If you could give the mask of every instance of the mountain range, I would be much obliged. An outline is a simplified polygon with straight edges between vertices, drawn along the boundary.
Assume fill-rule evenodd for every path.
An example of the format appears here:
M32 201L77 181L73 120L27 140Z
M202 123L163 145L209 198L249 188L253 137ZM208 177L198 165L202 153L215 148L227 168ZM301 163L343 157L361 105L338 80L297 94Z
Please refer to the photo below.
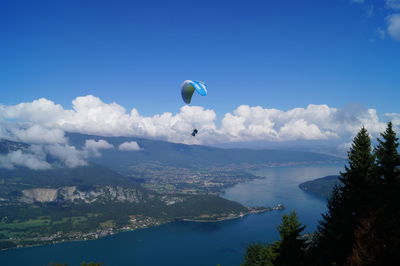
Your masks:
M113 148L101 150L101 155L90 158L86 166L69 168L49 156L47 161L52 164L52 169L34 170L24 167L16 167L12 169L0 168L0 249L18 246L41 244L66 240L87 238L88 234L92 236L106 232L114 232L124 229L132 229L160 224L168 221L188 219L215 220L248 214L255 211L238 203L222 198L214 193L210 194L188 193L159 193L144 187L138 182L139 178L135 175L139 166L142 172L149 168L159 168L161 172L165 168L173 169L172 175L183 171L182 169L201 169L202 175L195 176L196 182L204 176L210 177L219 169L238 169L257 166L325 162L341 160L332 156L306 152L296 152L273 150L223 149L198 145L189 145L137 138L94 136L71 133L66 136L70 144L82 150L88 140L109 142ZM29 144L0 139L0 157L10 152L29 149ZM117 148L124 142L136 142L140 149L125 151ZM226 178L231 176L228 171ZM214 171L207 172L210 168Z
M321 162L325 162L342 161L343 159L333 156L311 152L279 150L275 149L243 149L245 148L226 149L200 145L189 145L162 141L128 137L107 137L78 134L75 133L67 135L69 142L76 147L81 148L85 145L85 141L91 139L98 141L104 140L116 147L112 149L101 150L102 156L90 159L91 161L108 167L122 174L132 174L132 166L136 166L144 163L152 163L156 162L161 165L186 168L190 167L201 168L205 168L217 166L225 166L229 165L237 169L244 168L248 165L265 165L302 164ZM123 143L135 141L142 150L137 151L121 151L116 148Z

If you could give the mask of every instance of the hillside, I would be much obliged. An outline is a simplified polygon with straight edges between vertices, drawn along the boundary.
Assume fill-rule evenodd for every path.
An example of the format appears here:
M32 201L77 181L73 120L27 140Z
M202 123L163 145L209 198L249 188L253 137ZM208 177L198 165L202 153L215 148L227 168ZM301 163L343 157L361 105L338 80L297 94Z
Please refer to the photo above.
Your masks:
M84 166L72 168L62 167L58 167L46 170L30 170L29 168L21 167L14 169L8 169L0 168L0 179L5 183L14 183L23 184L24 186L41 187L49 187L72 186L89 187L95 185L99 186L112 185L126 187L134 186L135 185L132 181L121 175L101 165L91 163L87 166Z
M153 163L181 168L186 168L195 167L200 168L218 166L225 166L229 165L236 168L244 167L249 165L297 164L304 163L343 161L338 157L310 152L279 150L232 149L225 149L199 145L188 145L154 140L125 137L105 137L77 134L67 134L70 143L77 147L83 147L86 139L104 140L117 147L124 142L131 141L136 141L143 150L137 151L120 151L117 149L102 150L102 156L97 158L93 158L92 161L110 168L122 174L130 174L135 173L134 168L143 164Z
M171 221L207 217L211 220L222 219L226 217L234 217L250 213L252 210L238 203L224 199L216 195L198 194L182 194L176 193L160 194L145 188L133 179L120 174L100 164L91 162L86 166L72 168L62 167L59 162L55 162L52 169L44 170L31 170L25 167L17 167L13 169L0 168L0 249L22 246L49 243L68 240L90 239L120 231L152 226ZM28 144L9 141L0 141L0 153L5 154L19 149L24 150L29 148ZM127 157L129 153L120 152Z
M335 185L341 185L341 183L338 175L334 175L332 176L328 176L309 181L300 184L298 187L307 192L309 192L324 198L329 198Z
M69 144L82 150L87 139L104 140L113 145L113 149L102 149L98 157L88 158L88 165L72 168L68 168L55 158L47 157L47 162L52 164L52 168L47 170L31 170L25 167L17 167L13 169L0 168L0 248L4 248L86 238L90 239L120 231L156 225L175 220L219 220L254 213L255 210L217 196L225 188L257 177L244 171L246 168L269 165L325 162L339 160L331 156L305 152L295 152L272 150L222 149L197 145L187 145L135 138L115 137L103 137L78 134L68 134ZM0 144L0 154L6 154L13 151L30 149L28 144L3 140ZM141 149L136 151L120 151L117 146L128 141L136 141ZM262 208L255 211L265 211L269 208Z

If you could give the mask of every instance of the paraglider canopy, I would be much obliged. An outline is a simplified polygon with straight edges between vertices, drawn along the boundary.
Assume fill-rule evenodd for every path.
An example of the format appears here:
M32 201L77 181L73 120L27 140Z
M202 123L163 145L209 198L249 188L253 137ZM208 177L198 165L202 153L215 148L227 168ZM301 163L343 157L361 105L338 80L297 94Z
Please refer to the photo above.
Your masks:
M183 101L187 104L190 104L194 91L195 91L202 96L206 96L207 94L207 90L205 85L204 82L198 81L189 80L185 80L182 84L181 94L182 96Z

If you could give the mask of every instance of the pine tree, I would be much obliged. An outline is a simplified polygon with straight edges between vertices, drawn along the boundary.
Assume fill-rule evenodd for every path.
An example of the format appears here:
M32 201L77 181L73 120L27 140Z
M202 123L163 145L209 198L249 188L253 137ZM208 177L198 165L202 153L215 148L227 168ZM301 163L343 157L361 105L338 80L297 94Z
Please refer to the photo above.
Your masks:
M342 258L342 261L347 256L347 252L351 247L351 243L345 241L349 241L349 237L352 233L352 228L347 226L348 222L346 218L348 211L344 206L344 201L340 186L335 186L330 198L328 200L327 209L327 213L322 215L323 219L319 223L316 233L315 232L313 242L308 252L309 265L331 265L340 259L337 258Z
M343 184L342 190L342 194L344 205L350 212L349 218L354 221L363 218L368 215L372 207L371 203L376 202L377 185L379 181L377 177L377 167L375 161L375 156L373 152L370 138L366 129L363 126L360 131L355 137L351 148L348 155L349 167L345 166L345 172L341 174L341 180Z
M295 265L304 265L305 261L305 240L301 239L300 233L304 230L305 226L302 226L298 220L297 215L294 211L288 215L283 215L282 220L282 224L277 228L281 238L281 241L277 243L276 248L277 257L273 261L274 265L280 265L284 266Z
M282 224L277 228L281 238L280 240L268 245L260 244L253 244L248 246L242 266L269 266L278 265L276 266L285 265L304 265L305 251L304 253L305 245L305 241L300 237L300 233L304 230L305 226L300 225L295 212L290 213L292 214L282 216Z
M371 140L366 129L363 126L356 136L353 141L352 147L348 153L348 162L349 166L345 166L345 172L341 174L340 181L344 184L342 191L345 193L356 193L365 188L365 186L374 182L374 176L376 168L375 165L375 158L372 152Z
M377 164L374 170L374 177L364 191L363 202L358 202L363 205L357 206L359 210L363 210L362 216L358 217L357 226L353 232L354 238L352 250L344 265L348 266L353 265L393 265L400 260L400 230L399 226L400 208L398 202L400 202L399 192L400 192L398 167L400 166L400 157L397 150L399 143L390 121L385 132L381 134L382 140L378 138L378 145L375 151Z
M399 181L399 171L398 167L400 166L400 156L398 150L399 143L395 133L391 122L389 122L386 129L384 133L381 134L382 140L378 138L378 145L375 151L377 159L378 167L378 172L384 183L384 184L393 185L394 183Z
M326 265L331 265L334 263L342 265L351 252L354 240L354 231L358 224L359 219L368 215L369 207L368 203L371 199L371 191L376 181L375 175L376 171L375 158L372 152L371 141L367 131L363 126L354 139L352 146L348 154L348 166L345 166L345 172L341 173L341 178L342 186L336 188L328 202L328 212L323 216L323 220L320 223L316 235L314 245L310 252L315 264Z
M272 260L276 257L276 255L273 250L273 245L268 245L260 244L256 243L258 244L252 244L247 247L245 256L244 261L241 265L244 266L273 266Z
M283 215L282 218L282 224L277 227L278 231L282 241L283 240L288 237L294 234L292 233L298 230L302 231L303 229L304 231L305 226L302 227L299 221L298 220L296 212L292 211L289 215Z
M368 250L369 254L374 253L375 261L383 265L388 265L387 263L394 260L399 261L400 239L400 229L399 224L400 218L400 175L399 171L400 163L400 156L398 150L399 142L391 122L389 122L384 133L381 134L382 139L378 139L378 145L375 150L377 161L377 172L380 178L381 184L378 188L377 198L374 205L375 207L374 211L378 214L373 225L375 238L373 242L385 248L379 252L375 252Z

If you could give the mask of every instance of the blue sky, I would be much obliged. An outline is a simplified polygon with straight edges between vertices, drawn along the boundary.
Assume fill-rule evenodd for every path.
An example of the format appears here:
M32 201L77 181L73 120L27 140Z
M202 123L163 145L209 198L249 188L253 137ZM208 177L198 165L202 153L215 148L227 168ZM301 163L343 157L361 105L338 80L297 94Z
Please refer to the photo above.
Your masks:
M388 16L398 11L388 8L384 1L360 1L356 3L349 0L288 1L84 1L2 1L0 5L0 88L2 95L0 104L11 105L44 97L69 108L74 97L92 94L107 102L116 102L127 109L136 108L144 115L151 115L167 111L176 113L182 105L179 93L180 83L185 79L204 80L208 85L209 97L195 98L195 104L214 109L219 117L242 104L286 110L311 104L327 104L332 107L341 108L350 103L358 103L383 113L400 111L400 43L386 33Z
M189 144L265 148L302 146L326 153L328 145L334 153L346 153L353 137L362 126L366 126L374 141L385 128L387 120L392 120L396 131L400 132L400 0L323 0L177 1L119 1L81 0L19 1L0 1L0 138L40 145L44 150L39 156L61 148L66 159L78 151L69 145L65 133L74 132L103 136L134 136ZM204 81L208 87L208 96L194 95L191 106L184 105L180 93L180 84L187 79ZM191 134L194 128L200 130L195 139ZM107 148L107 143L94 143Z

